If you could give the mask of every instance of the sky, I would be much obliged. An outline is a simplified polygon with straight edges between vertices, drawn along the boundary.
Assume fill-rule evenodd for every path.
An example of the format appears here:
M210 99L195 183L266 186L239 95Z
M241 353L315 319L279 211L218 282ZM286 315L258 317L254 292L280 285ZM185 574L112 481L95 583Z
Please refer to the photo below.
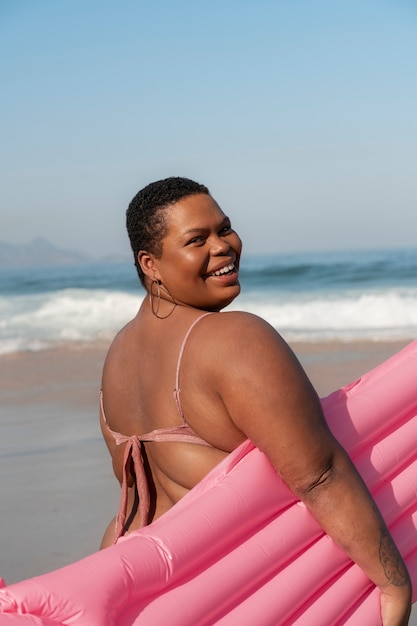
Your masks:
M0 0L0 240L18 244L43 236L56 245L98 257L110 254L130 254L124 225L126 206L139 189L152 181L169 176L185 176L206 184L241 236L247 253L260 253L416 246L417 230L417 2L411 0L165 0Z

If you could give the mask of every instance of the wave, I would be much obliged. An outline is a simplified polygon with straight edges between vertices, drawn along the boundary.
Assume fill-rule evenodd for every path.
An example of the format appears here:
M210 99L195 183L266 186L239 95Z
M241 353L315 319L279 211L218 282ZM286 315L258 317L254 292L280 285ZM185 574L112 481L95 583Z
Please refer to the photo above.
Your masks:
M377 340L407 340L417 337L417 288L402 287L385 289L332 291L328 293L307 291L290 293L250 290L239 297L228 309L248 311L261 316L274 326L288 341L318 341L339 340L350 341L364 339ZM141 298L136 294L118 290L96 289L62 289L57 291L0 297L0 354L30 350L40 350L65 344L89 342L110 342L116 332L136 314Z
M354 252L314 253L282 256L268 255L245 258L240 271L241 283L251 289L276 289L292 291L302 290L319 291L329 289L367 288L414 285L417 272L417 249L402 249L402 250Z
M315 297L305 293L285 300L281 297L260 300L254 296L249 300L243 300L228 308L233 310L242 309L256 314L264 318L273 326L289 341L320 341L337 340L350 341L367 339L373 341L414 339L417 335L417 290L405 289L402 290L370 291L366 293L354 291L327 295L319 294Z
M286 255L269 255L243 256L240 269L240 278L244 290L263 292L279 290L288 293L296 291L320 291L362 288L414 286L417 273L417 249L402 249L398 250L310 253ZM83 265L28 268L12 268L0 269L0 293L5 296L45 294L66 289L103 290L116 290L134 294L139 292L139 283L133 263L97 263Z
M139 302L137 297L121 291L67 289L48 293L0 298L0 354L18 351L46 349L52 347L72 343L92 342L96 341L109 342L119 328L136 314Z

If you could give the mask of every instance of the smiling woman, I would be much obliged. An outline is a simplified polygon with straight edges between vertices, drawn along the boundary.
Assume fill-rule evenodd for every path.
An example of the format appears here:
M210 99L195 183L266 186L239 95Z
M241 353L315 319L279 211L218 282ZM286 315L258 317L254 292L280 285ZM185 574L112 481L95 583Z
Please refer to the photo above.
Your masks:
M176 203L174 207L166 209L169 228L168 234L164 237L161 254L157 256L148 251L141 250L138 255L139 262L146 277L145 282L151 285L157 283L160 287L161 308L166 308L165 301L170 308L172 303L204 310L219 311L233 301L240 291L238 271L241 248L241 241L231 226L230 220L224 214L218 205L208 194L200 194L186 197Z
M325 421L319 399L296 357L280 335L260 317L238 311L220 312L241 292L238 278L241 243L228 218L204 186L184 178L169 178L149 185L135 196L127 210L127 226L138 274L147 293L136 316L115 336L103 368L101 403L101 422L103 434L112 457L114 471L123 488L119 514L108 526L102 542L102 548L162 516L210 472L226 456L249 438L268 458L272 466L295 495L300 498L323 528L380 588L383 626L406 625L410 609L411 588L407 569L369 493L345 451L331 433Z

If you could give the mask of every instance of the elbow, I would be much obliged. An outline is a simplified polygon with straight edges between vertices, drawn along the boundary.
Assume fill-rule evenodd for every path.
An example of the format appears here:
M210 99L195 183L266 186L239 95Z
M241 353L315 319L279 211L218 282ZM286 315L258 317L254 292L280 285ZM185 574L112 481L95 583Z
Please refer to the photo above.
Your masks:
M298 480L288 482L289 486L296 495L304 502L311 502L324 493L334 480L335 474L335 467L333 458L330 458L317 469L305 471L303 476Z
M306 491L306 495L313 494L320 488L329 484L332 480L334 473L334 465L332 459L317 476L307 487Z

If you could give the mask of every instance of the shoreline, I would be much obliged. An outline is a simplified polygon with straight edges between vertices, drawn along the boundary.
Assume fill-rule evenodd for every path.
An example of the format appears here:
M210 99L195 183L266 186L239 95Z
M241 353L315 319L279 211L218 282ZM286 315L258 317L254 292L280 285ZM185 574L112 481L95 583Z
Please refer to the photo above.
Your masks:
M105 527L117 511L120 489L112 471L111 461L100 431L98 414L101 371L109 344L87 344L34 352L13 353L0 356L0 424L3 430L0 445L0 502L0 552L2 556L0 574L9 584L64 566L97 550ZM410 342L366 342L290 343L320 396L324 396L352 382L393 355Z
M354 341L350 342L334 341L314 343L298 342L289 343L320 396L323 397L340 388L353 382L385 361L411 343L412 339L401 341L396 340L388 341Z
M15 404L30 401L40 397L44 393L51 400L64 397L71 387L77 388L77 397L72 396L72 402L81 403L91 401L91 387L99 389L102 369L107 351L110 343L77 343L36 351L15 352L0 355L0 392L3 402ZM411 339L407 340L374 341L364 340L347 341L337 340L312 342L300 341L288 342L320 395L325 395L355 380L381 363L410 343Z

